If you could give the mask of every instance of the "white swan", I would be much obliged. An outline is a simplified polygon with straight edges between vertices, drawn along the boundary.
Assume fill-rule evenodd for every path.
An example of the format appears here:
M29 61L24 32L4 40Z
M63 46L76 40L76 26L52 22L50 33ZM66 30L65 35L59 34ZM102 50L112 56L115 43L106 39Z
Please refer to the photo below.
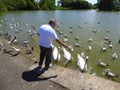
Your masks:
M60 54L57 47L54 47L53 52L53 59L56 60L60 60Z
M63 47L62 46L62 50L64 54L64 58L68 61L71 61L72 59L72 57L70 53Z
M84 57L82 57L78 54L77 53L78 62L77 60L77 65L81 71L82 72L86 71L87 69L87 63L86 65L87 62L87 58L86 61L82 58Z

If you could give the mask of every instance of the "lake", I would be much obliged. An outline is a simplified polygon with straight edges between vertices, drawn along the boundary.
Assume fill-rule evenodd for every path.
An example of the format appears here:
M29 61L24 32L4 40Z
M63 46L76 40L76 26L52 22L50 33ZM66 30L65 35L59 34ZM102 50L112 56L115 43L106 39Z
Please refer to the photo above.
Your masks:
M72 62L69 63L65 65L62 53L61 54L61 59L57 64L67 68L69 68L80 71L79 70L77 66L77 53L81 54L82 52L86 53L84 54L90 57L87 63L88 64L88 68L87 72L93 75L96 75L100 77L108 79L103 74L105 71L106 67L101 67L97 65L99 59L108 64L110 65L106 68L109 68L113 73L120 75L120 69L119 71L120 65L120 44L118 44L118 42L120 38L120 12L100 12L96 10L55 10L51 11L13 11L0 15L0 31L3 31L3 33L7 33L7 32L11 35L16 35L20 43L24 40L29 40L31 45L35 47L35 51L38 53L39 52L38 41L38 37L35 33L41 24L48 23L49 19L54 18L58 22L58 26L56 27L56 31L58 35L59 38L63 40L67 37L68 41L66 41L67 45L73 45L74 51L70 53L72 54L73 58ZM105 39L109 39L112 43L112 47L109 47L108 44L105 44ZM113 53L117 53L118 58L114 60L113 59L112 57ZM120 76L113 81L120 82ZM34 32L33 36L30 36L28 32ZM93 48L89 51L87 49L89 45ZM101 48L107 48L107 51L101 51ZM60 47L56 42L53 42L55 46ZM76 42L80 44L80 47L76 46ZM93 38L91 42L90 43L89 38ZM63 34L58 34L61 32Z

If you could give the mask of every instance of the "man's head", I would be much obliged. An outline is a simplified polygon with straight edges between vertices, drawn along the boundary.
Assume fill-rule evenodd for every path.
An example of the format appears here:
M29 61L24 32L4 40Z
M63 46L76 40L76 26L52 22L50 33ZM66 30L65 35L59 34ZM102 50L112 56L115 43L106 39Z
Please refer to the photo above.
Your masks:
M49 23L52 28L55 28L56 25L56 21L53 19L52 18L49 22Z

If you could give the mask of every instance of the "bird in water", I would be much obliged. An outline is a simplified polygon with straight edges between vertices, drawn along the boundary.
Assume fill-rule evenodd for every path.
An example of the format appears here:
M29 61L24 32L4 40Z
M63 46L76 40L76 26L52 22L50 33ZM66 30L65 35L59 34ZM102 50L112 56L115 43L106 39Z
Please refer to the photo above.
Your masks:
M110 66L109 65L101 61L103 60L99 59L98 61L98 65L104 67Z
M116 53L115 52L112 56L113 59L117 59L117 57L118 57Z
M111 79L117 78L119 75L115 74L110 71L110 69L105 69L105 76L106 76Z

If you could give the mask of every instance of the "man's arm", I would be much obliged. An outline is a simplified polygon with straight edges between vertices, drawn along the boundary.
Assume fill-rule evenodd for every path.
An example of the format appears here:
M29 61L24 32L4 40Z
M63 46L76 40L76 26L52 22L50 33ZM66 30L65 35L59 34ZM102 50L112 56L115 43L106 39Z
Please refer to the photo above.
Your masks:
M59 39L56 39L56 42L67 48L67 44L66 44Z

